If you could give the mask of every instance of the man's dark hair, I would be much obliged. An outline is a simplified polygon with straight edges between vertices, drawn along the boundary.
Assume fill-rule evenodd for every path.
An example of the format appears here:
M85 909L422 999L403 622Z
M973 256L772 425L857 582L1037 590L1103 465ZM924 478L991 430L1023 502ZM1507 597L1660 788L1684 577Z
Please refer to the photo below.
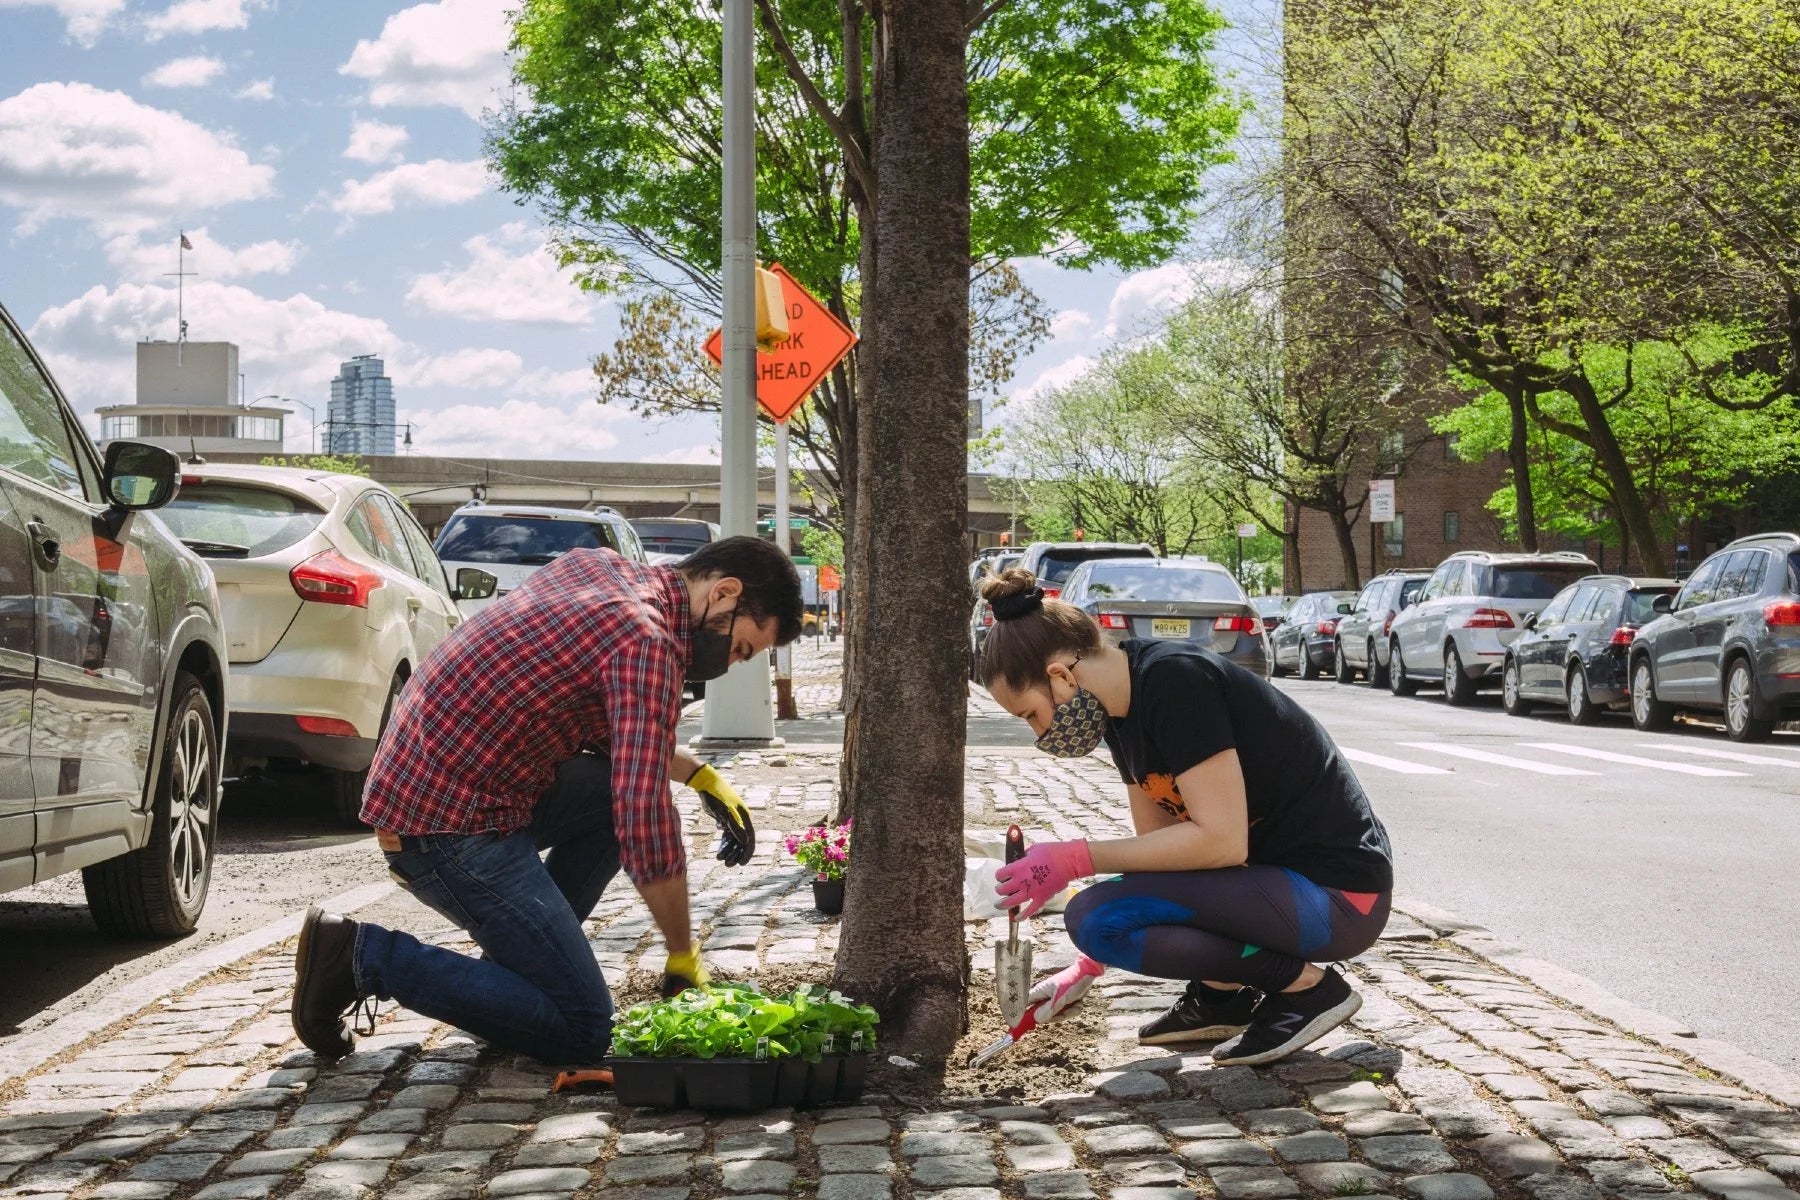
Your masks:
M719 577L737 578L744 586L738 610L757 623L773 617L777 622L776 645L784 646L799 638L802 628L803 602L800 578L792 561L771 542L748 536L734 536L711 542L678 563L678 569L694 581Z

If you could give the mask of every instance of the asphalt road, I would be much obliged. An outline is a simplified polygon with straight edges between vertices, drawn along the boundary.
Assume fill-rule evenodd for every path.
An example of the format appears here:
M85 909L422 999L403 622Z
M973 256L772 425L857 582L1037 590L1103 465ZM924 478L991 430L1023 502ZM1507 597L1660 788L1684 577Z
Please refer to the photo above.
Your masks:
M1640 735L1621 714L1582 729L1553 714L1514 719L1501 712L1497 693L1483 693L1473 709L1451 709L1434 689L1404 700L1366 687L1283 680L1280 685L1317 715L1352 760L1396 846L1397 892L1456 912L1546 960L1591 978L1616 994L1791 1070L1800 1070L1800 909L1800 737L1784 733L1765 745L1739 746L1718 730L1685 725L1668 734ZM1586 756L1595 751L1645 760L1628 762Z

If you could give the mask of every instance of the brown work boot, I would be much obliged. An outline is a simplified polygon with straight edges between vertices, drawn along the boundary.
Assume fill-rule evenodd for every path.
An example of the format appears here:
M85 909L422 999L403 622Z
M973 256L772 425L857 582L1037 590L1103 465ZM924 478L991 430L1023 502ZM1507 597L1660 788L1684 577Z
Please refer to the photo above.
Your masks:
M347 1019L363 996L355 981L354 964L356 922L313 906L308 910L299 937L296 958L296 983L291 1009L292 1024L300 1040L318 1056L338 1059L354 1049L354 1036Z

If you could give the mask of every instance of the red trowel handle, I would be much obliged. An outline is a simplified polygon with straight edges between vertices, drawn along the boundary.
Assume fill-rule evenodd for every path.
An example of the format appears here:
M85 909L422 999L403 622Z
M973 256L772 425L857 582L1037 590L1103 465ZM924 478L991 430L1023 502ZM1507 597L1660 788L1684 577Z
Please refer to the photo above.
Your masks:
M1026 850L1023 832L1019 826L1015 824L1008 827L1006 835L1006 841L1004 855L1004 861L1008 864L1014 863L1025 856Z

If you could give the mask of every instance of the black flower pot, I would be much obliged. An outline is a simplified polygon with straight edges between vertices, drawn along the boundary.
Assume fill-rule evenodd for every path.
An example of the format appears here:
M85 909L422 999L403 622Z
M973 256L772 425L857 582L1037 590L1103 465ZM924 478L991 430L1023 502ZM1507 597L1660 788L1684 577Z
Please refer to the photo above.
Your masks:
M777 1079L774 1104L780 1108L800 1107L805 1102L811 1065L803 1058L798 1056L777 1060Z
M773 1106L777 1087L778 1063L770 1059L717 1058L685 1060L682 1072L688 1106L702 1110L751 1112L766 1110Z
M816 910L825 916L836 916L841 914L844 902L845 882L840 880L815 879L812 884Z
M862 1098L869 1056L868 1052L854 1052L845 1056L839 1076L834 1098L838 1103L855 1104Z
M684 1106L682 1065L686 1060L663 1058L614 1058L607 1061L614 1074L614 1091L619 1103L628 1107L677 1108Z
M804 1102L804 1107L817 1107L832 1103L836 1100L844 1056L840 1054L825 1054L818 1062L810 1063Z

